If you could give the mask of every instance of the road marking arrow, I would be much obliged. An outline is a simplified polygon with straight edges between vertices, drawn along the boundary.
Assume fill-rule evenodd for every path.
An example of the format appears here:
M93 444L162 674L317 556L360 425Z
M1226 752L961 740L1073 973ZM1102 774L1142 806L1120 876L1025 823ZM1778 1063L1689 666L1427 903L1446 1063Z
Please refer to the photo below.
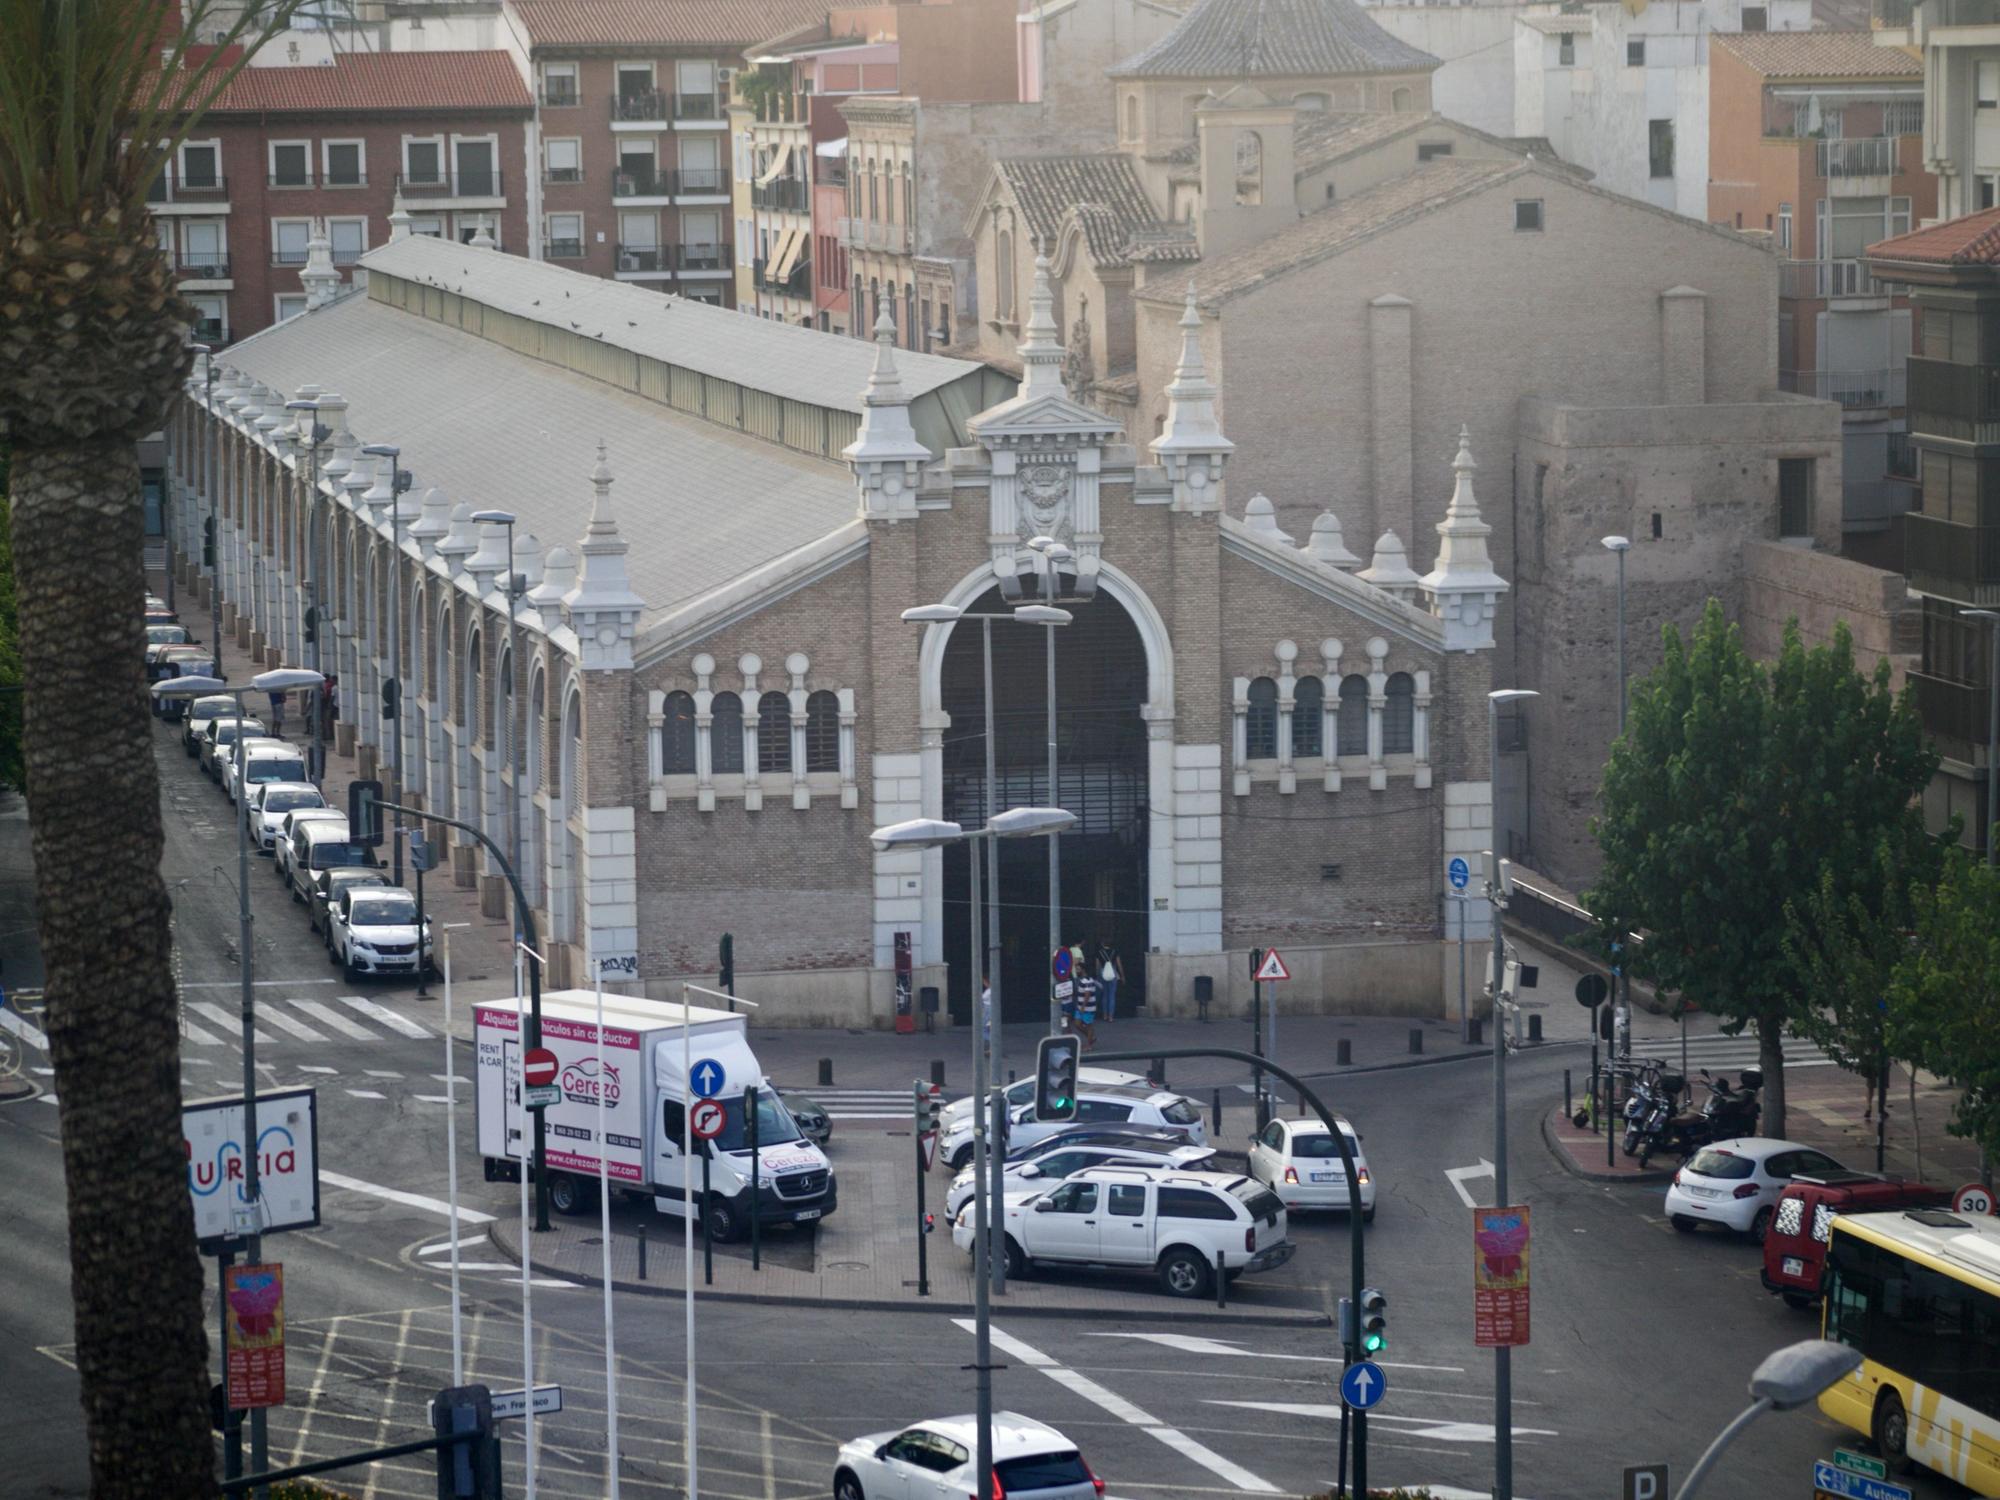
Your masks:
M1479 1206L1472 1195L1464 1185L1465 1179L1496 1176L1494 1166L1488 1161L1481 1158L1476 1165L1446 1169L1444 1174L1467 1208L1475 1208Z

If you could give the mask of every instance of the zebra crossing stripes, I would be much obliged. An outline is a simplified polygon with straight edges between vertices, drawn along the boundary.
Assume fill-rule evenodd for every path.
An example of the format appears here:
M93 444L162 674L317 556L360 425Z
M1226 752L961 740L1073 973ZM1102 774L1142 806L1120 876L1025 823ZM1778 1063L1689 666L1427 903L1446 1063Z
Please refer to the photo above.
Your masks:
M372 1041L377 1039L373 1033L326 1004L306 999L294 999L291 1004L310 1015L338 1034L351 1040Z
M1736 1069L1760 1067L1760 1043L1754 1034L1747 1032L1736 1037L1717 1033L1688 1037L1686 1045L1690 1070L1700 1067ZM1788 1037L1783 1040L1782 1052L1787 1069L1838 1066L1818 1046L1804 1039ZM1653 1058L1678 1069L1681 1054L1679 1038L1633 1039L1633 1058Z
M432 1030L378 1003L359 996L337 996L327 1001L290 997L261 996L255 1004L255 1042L260 1049L290 1042L325 1046L337 1040L366 1043L386 1041L396 1037L424 1040L434 1037ZM181 1027L184 1044L197 1048L221 1048L241 1046L241 1015L213 1001L184 1000Z
M821 1105L830 1120L877 1121L910 1121L913 1116L912 1092L906 1089L874 1090L830 1089L799 1089L786 1091L799 1093Z
M342 1004L406 1037L417 1039L428 1039L432 1033L422 1026L361 996L355 995L342 995L335 998Z
M194 1011L222 1028L226 1034L241 1026L241 1015L232 1014L213 1002L191 1001L185 1003L187 1009ZM272 1045L273 1039L266 1031L254 1030L254 1038L258 1046Z

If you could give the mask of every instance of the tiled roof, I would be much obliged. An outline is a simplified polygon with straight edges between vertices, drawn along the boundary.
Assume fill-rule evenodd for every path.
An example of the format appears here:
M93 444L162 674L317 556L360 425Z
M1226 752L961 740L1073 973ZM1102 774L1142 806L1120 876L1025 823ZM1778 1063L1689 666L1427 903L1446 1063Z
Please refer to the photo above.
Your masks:
M1124 259L1133 262L1156 263L1199 260L1200 256L1199 245L1191 225L1180 223L1150 225L1134 231L1129 235L1124 248Z
M211 112L302 113L361 111L396 111L533 110L533 100L515 64L506 52L493 51L345 53L331 66L248 67L229 83Z
M1430 115L1376 111L1372 112L1311 112L1298 115L1294 131L1295 172L1306 172L1338 160L1358 150L1394 137L1437 118Z
M1922 73L1921 59L1899 49L1874 46L1870 31L1813 31L1716 34L1714 41L1767 78L1920 78Z
M579 48L633 46L731 46L742 49L824 19L825 0L520 0L512 9L520 18L534 48Z
M1205 306L1224 301L1296 269L1330 257L1396 223L1418 217L1516 175L1534 172L1535 168L1524 162L1445 158L1393 178L1320 211L1245 249L1203 262L1193 276L1198 297ZM1179 302L1181 289L1163 278L1158 285L1135 294L1144 301Z
M1113 77L1306 77L1428 70L1441 66L1439 59L1392 36L1351 0L1199 0L1179 24L1155 45L1106 71Z
M1093 258L1101 264L1121 262L1132 231L1155 224L1156 214L1128 157L1116 152L1086 155L1004 158L998 164L1030 229L1051 251L1064 219L1072 208L1076 208Z
M1889 239L1868 247L1864 253L1870 260L1976 266L2000 265L2000 208L1985 210Z

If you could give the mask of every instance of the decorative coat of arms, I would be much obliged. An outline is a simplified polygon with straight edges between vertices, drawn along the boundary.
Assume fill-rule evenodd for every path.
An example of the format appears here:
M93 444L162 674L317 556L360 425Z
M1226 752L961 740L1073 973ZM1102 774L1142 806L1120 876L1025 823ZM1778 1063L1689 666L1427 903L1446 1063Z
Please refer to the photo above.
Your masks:
M1074 541L1072 520L1074 472L1070 464L1032 463L1019 470L1018 489L1019 536L1024 542L1038 536L1048 536L1067 543Z

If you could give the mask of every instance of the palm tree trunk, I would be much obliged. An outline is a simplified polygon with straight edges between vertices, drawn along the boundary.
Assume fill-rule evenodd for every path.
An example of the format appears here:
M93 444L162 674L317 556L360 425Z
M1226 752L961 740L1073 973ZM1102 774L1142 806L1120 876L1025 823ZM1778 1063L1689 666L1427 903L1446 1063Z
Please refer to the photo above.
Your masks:
M1759 1067L1763 1074L1762 1111L1757 1133L1764 1136L1783 1139L1786 1126L1786 1085L1782 1047L1783 1033L1783 1013L1760 1015L1757 1022L1759 1045Z
M179 1038L170 961L169 905L159 871L163 836L143 669L143 510L136 457L129 443L111 437L101 443L14 451L13 538L19 598L31 841L67 1193L75 1330L94 1497L208 1496L217 1493L208 1407L207 1337L180 1122Z

